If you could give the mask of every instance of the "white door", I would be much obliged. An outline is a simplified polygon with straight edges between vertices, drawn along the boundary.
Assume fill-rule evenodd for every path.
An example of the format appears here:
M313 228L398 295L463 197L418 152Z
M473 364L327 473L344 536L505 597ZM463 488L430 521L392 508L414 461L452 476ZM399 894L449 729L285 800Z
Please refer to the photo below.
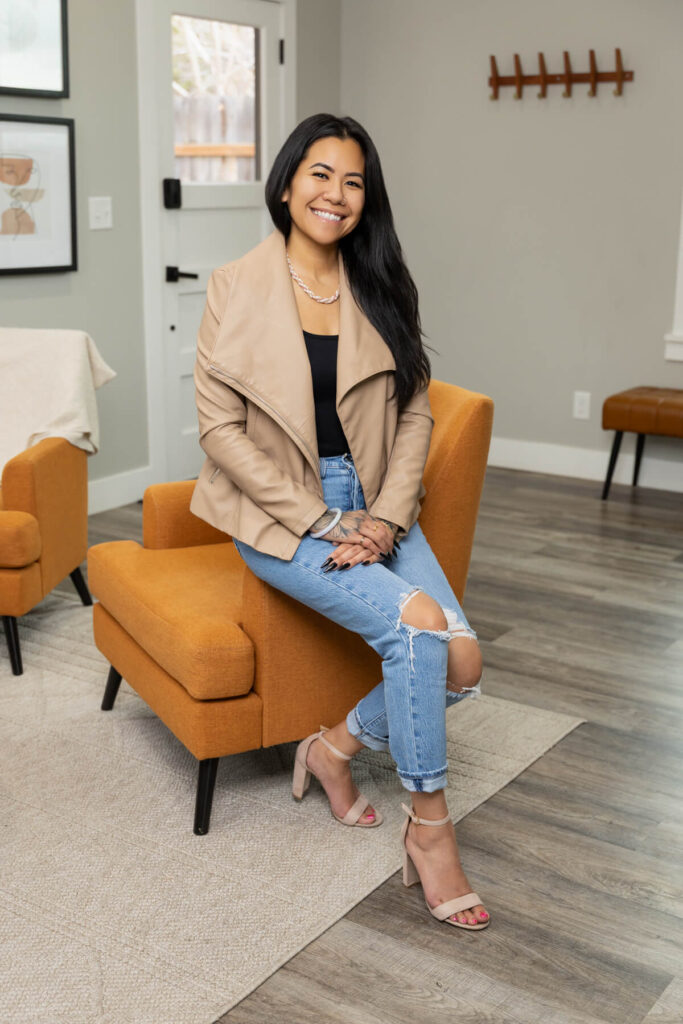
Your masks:
M156 348L164 396L155 405L163 405L165 480L179 480L197 476L203 460L198 435L193 376L197 330L203 310L208 277L213 268L239 256L260 242L273 227L264 200L264 186L272 161L285 136L284 65L280 63L284 24L284 6L267 0L141 0L148 8L144 20L139 18L140 40L153 33L155 111L158 159L158 244L153 246L162 261L158 267L161 345ZM154 361L147 366L154 374Z

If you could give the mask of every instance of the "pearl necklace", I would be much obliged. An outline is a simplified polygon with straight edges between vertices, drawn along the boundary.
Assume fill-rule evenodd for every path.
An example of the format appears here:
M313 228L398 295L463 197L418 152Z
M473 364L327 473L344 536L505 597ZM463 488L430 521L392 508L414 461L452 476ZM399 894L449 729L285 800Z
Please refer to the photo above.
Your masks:
M292 263L288 254L286 254L291 276L310 297L319 302L324 303L331 303L337 300L340 294L339 286L334 295L330 297L321 297L317 295L310 289L306 285L294 269Z

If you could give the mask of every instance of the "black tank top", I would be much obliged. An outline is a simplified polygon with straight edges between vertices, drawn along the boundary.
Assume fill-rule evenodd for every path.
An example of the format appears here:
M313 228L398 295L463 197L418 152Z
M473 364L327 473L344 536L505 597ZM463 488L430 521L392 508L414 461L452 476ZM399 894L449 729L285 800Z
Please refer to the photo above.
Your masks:
M303 330L304 337L311 367L315 406L316 429L318 441L318 453L321 458L342 454L351 451L336 410L336 367L338 340L338 335L324 335L311 333Z

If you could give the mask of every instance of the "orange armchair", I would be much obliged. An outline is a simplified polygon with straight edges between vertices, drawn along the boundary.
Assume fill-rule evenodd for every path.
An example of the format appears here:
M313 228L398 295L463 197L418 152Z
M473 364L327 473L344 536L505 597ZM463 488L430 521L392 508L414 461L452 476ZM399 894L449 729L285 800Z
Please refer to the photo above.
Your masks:
M96 544L88 550L88 579L97 601L93 609L94 639L111 666L101 709L112 709L122 676L200 763L193 832L204 835L208 830L218 758L222 756L299 739L318 728L321 722L338 720L381 679L381 659L364 640L256 577L243 562L228 536L189 513L194 480L149 486L143 497L143 542L117 541ZM428 390L435 424L424 476L426 492L420 516L421 525L460 601L463 597L492 428L493 402L488 397L433 379Z
M87 453L61 437L48 437L10 459L3 468L0 495L0 606L13 674L20 675L23 671L17 620L42 600L66 575L70 575L84 605L93 603L79 568L87 553L88 496L87 491Z

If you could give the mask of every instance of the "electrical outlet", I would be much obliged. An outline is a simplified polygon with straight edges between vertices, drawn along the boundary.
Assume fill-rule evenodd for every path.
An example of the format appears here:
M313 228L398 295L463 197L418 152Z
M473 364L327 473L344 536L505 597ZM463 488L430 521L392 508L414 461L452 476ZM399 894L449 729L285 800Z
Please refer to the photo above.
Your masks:
M584 391L575 391L573 397L573 418L588 420L590 417L590 401L591 393Z

